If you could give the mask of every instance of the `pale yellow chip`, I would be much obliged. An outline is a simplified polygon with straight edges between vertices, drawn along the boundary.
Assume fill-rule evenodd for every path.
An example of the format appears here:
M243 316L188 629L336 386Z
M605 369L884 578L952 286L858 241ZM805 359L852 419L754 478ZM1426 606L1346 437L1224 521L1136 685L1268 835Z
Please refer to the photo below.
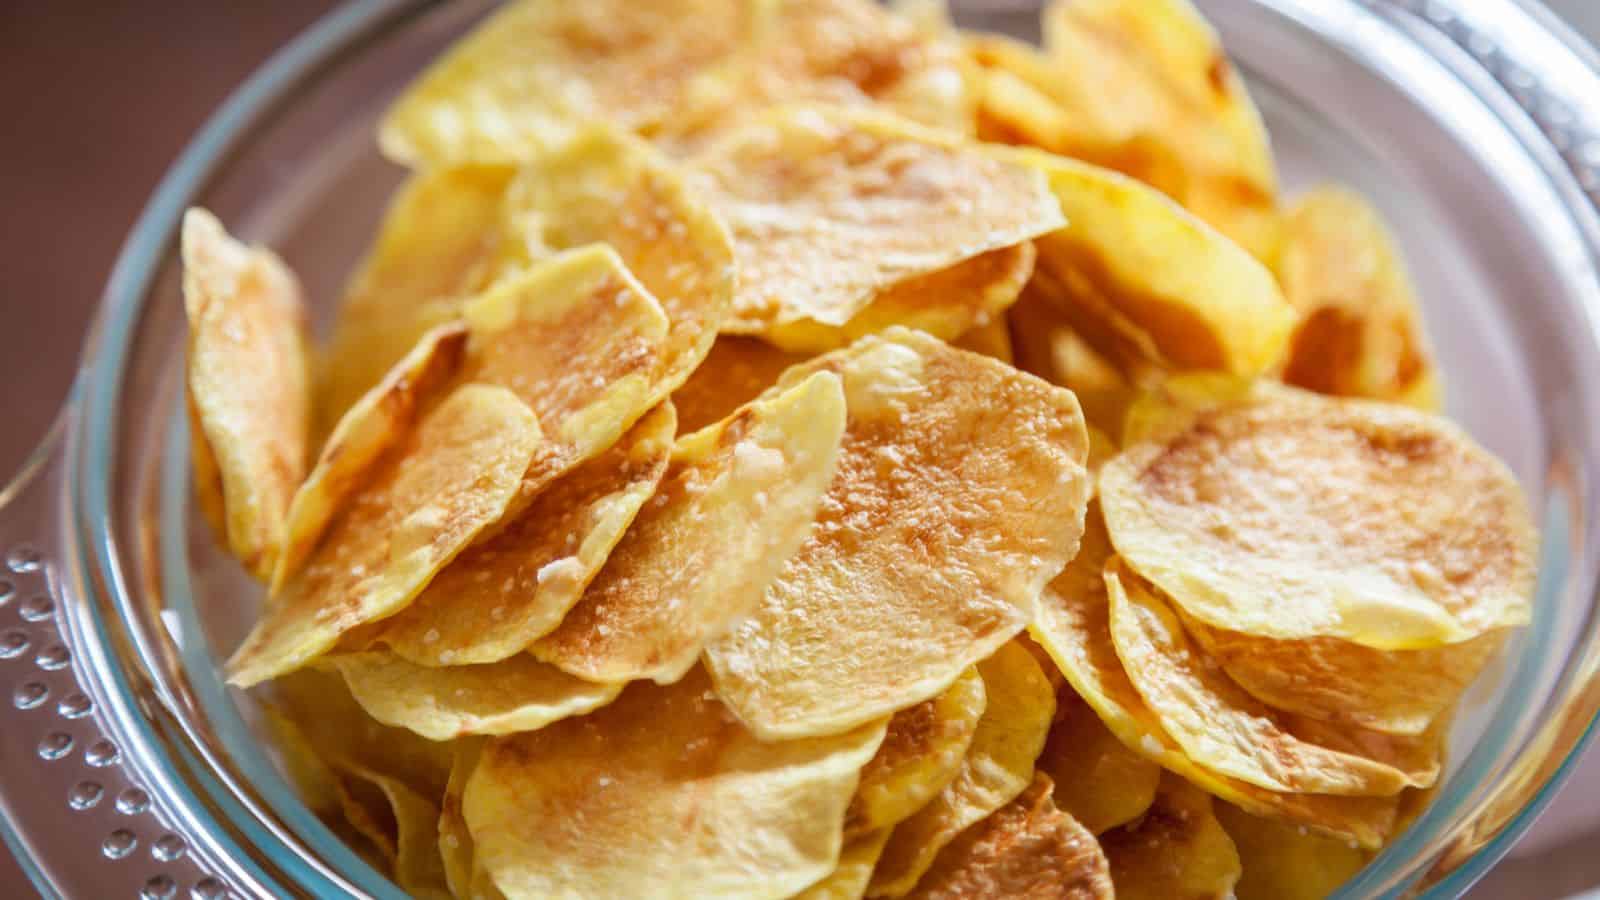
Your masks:
M614 446L556 480L534 498L532 505L488 540L478 542L444 569L407 609L372 626L371 642L385 645L401 658L427 666L492 663L515 655L555 628L580 597L665 474L677 426L672 404L665 402L632 427Z
M361 766L349 766L341 769L347 789L354 787L349 781L358 779L380 792L388 812L382 823L361 820L362 814L371 812L352 796L345 812L351 823L373 840L390 860L390 875L401 889L416 900L447 900L451 898L437 834L440 811L435 802L396 778ZM389 822L393 822L393 833L388 831Z
M417 665L385 652L365 652L330 656L329 663L341 673L355 698L370 716L387 725L407 728L428 739L442 741L467 735L500 735L537 730L557 720L590 712L616 699L623 685L583 681L523 653L495 663L435 668Z
M1061 212L1040 172L1018 162L1005 160L949 133L926 129L870 111L823 106L792 106L766 112L724 135L689 162L713 207L729 225L739 266L739 286L725 330L760 334L804 320L838 328L849 323L892 287L1061 227ZM903 297L895 302L905 310L917 297Z
M861 900L868 886L875 866L890 836L891 828L882 828L847 840L840 854L838 863L830 874L794 896L791 900Z
M300 288L292 272L269 249L248 247L232 238L211 213L192 207L184 216L182 232L183 290L188 326L186 380L192 444L196 449L196 487L208 517L245 568L262 581L270 578L285 543L290 504L307 468L311 409L304 315Z
M1213 810L1213 798L1180 777L1169 773L1163 777L1152 808L1136 821L1098 836L1109 863L1117 900L1171 900L1175 898L1229 898L1241 875L1241 856Z
M1099 834L1132 821L1145 813L1154 801L1162 770L1160 766L1126 747L1103 723L1091 707L1069 687L1057 692L1056 714L1046 743L1036 763L1037 770L1053 779L1055 805L1081 823L1090 833ZM1085 542L1090 539L1086 529Z
M1033 765L1046 739L1054 709L1054 692L1031 653L1018 643L1007 643L978 665L988 700L958 774L933 800L895 827L875 870L867 896L896 898L909 892L934 863L939 852L964 831L1006 805L1024 791L1033 779Z
M352 493L301 571L289 579L228 664L229 682L244 687L292 671L331 648L345 631L399 611L482 530L499 520L512 500L530 461L543 441L533 412L505 388L474 384L455 390L375 467L364 485Z
M1165 411L1159 416L1129 414L1129 437L1139 438L1100 471L1099 488L1108 527L1119 554L1192 617L1218 627L1279 640L1329 636L1388 651L1459 642L1494 629L1528 622L1534 574L1535 535L1521 490L1507 468L1451 422L1404 407L1327 397L1269 383L1243 384L1213 377L1170 381L1147 401ZM1132 425L1153 418L1166 423L1160 427Z
M1238 900L1323 900L1362 869L1371 857L1370 852L1351 845L1347 842L1310 833L1304 829L1252 815L1226 803L1217 803L1215 813L1237 848L1243 871L1234 891Z
M690 433L719 421L772 386L790 366L808 359L807 355L783 351L760 339L733 335L720 335L706 358L683 385L671 395L678 413L681 432Z
M1300 196L1284 220L1275 269L1284 294L1300 315L1282 377L1285 382L1323 393L1409 403L1434 412L1442 406L1436 369L1427 340L1418 302L1396 243L1379 213L1362 196L1338 187L1322 186Z
M271 739L270 750L277 761L281 770L307 808L322 816L338 809L341 803L337 778L330 761L321 754L292 715L288 711L269 701L261 704L262 721Z
M1008 897L1036 900L1113 900L1114 892L1107 860L1093 834L1069 814L1055 808L1052 802L1052 783L1046 775L1036 774L1031 785L1011 802L963 832L939 853L937 860L908 896L920 900L961 900Z
M598 681L623 681L649 678L665 684L678 680L695 663L705 645L754 608L782 566L808 534L834 472L845 422L845 398L837 377L820 372L774 396L751 403L722 422L680 439L654 497L642 510L581 599L556 630L532 645L534 655L582 678Z
M508 897L539 897L784 898L820 880L835 868L841 852L843 816L861 770L884 736L883 720L834 737L772 743L757 740L713 698L708 678L699 668L667 688L646 682L633 684L612 704L584 718L561 721L540 731L490 741L466 786L462 807L481 863Z
M1130 379L1111 358L1096 349L1073 325L1072 307L1053 298L1045 279L1034 279L1006 314L1014 344L1015 363L1018 368L1073 391L1078 398L1090 427L1113 434L1120 434L1124 413L1136 394Z
M820 370L837 372L843 379L849 418L839 466L811 539L794 555L753 614L707 651L719 694L753 731L770 739L836 732L921 702L943 691L969 666L992 653L1025 626L1030 606L1041 585L1074 555L1089 489L1083 463L1087 447L1081 416L1073 395L993 360L949 347L923 333L894 329L791 370L780 386Z
M890 720L884 743L862 772L860 783L846 815L845 830L847 839L894 826L922 808L958 776L986 705L985 683L975 667L963 673L949 689L938 696L896 713Z
M452 894L458 897L469 897L476 858L475 846L461 811L461 799L467 781L480 758L484 739L466 738L452 743L453 755L447 784L441 800L438 824L438 844L446 882Z
M975 327L964 333L951 342L952 346L987 356L1009 364L1014 363L1013 344L1006 319L1002 316L992 319L988 324Z

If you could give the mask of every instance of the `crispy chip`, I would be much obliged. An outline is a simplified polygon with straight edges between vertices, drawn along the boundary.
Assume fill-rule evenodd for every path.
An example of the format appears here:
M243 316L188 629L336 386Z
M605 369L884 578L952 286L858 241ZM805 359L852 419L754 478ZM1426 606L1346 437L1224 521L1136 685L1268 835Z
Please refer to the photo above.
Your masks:
M183 291L188 324L187 401L196 466L196 486L208 518L246 569L263 581L270 578L284 544L291 501L307 469L310 420L309 379L300 288L292 272L269 249L248 247L231 238L211 213L192 207L184 216L182 232Z
M481 862L507 896L685 897L785 898L828 875L839 860L843 816L860 771L884 737L883 720L828 738L770 743L755 739L711 696L709 678L698 668L675 685L633 684L616 702L584 718L562 721L543 730L490 741L467 784L462 806Z
M893 287L1062 226L1061 212L1041 175L1020 163L1003 160L948 133L924 129L876 113L835 107L799 106L770 111L723 136L690 162L716 210L729 224L740 269L739 288L725 330L756 334L806 320L839 329ZM973 280L983 284L1014 281L1018 261L999 259L998 276ZM919 289L893 300L898 310L916 310L931 292ZM997 305L992 298L978 301L979 308ZM976 324L976 314L955 316Z
M1070 688L1058 691L1055 719L1036 765L1038 771L1049 776L1054 783L1054 804L1096 835L1143 816L1154 800L1162 771L1159 765L1130 750L1107 729L1093 709Z
M1112 900L1114 893L1107 859L1093 835L1070 815L1055 808L1052 802L1052 783L1046 775L1036 773L1033 783L1013 801L965 831L940 852L935 862L908 896L924 900L964 900L979 897L1025 898L1029 900Z
M406 606L479 532L502 517L542 439L533 413L507 389L469 384L450 395L374 468L365 485L349 497L301 572L291 577L228 664L229 682L244 687L294 670L332 647L344 631L391 614Z
M914 814L953 781L959 773L986 705L985 686L976 668L970 668L943 694L898 712L891 717L884 743L862 772L860 783L845 817L846 839L894 826Z
M418 900L447 900L450 896L437 835L440 813L433 801L396 778L359 766L349 766L342 770L347 791L354 787L349 780L357 779L378 790L387 807L387 820L393 822L393 834L387 833L387 823L362 822L361 813L347 807L346 814L354 825L371 839L391 862L391 875L401 889ZM352 797L349 804L365 812L365 808Z
M681 432L688 433L720 421L773 385L790 366L810 358L806 355L783 351L760 339L731 335L718 336L706 358L685 383L671 396L678 413Z
M875 866L891 834L891 829L883 828L847 840L840 854L838 863L830 874L794 896L791 900L861 900L868 886Z
M341 803L336 775L329 761L323 757L291 714L274 703L266 702L261 705L262 720L271 738L270 747L279 764L279 768L294 787L301 801L315 813L321 815L337 809Z
M951 342L952 346L987 356L1009 364L1015 362L1011 337L1005 317L996 317L987 324L976 327L966 332Z
M1019 644L1007 643L976 666L984 682L987 702L958 775L932 801L895 827L875 870L867 895L875 897L898 897L910 891L935 862L936 855L960 833L1013 800L1027 788L1033 777L1033 764L1044 743L1055 707L1051 686L1031 654Z
M1240 855L1213 811L1213 798L1180 777L1168 773L1163 777L1153 806L1141 819L1100 835L1100 844L1109 862L1117 900L1173 900L1229 897L1241 874Z
M484 740L477 738L465 738L452 743L453 755L447 785L441 801L438 823L438 844L447 885L454 896L472 898L472 879L477 866L475 846L461 811L461 800L466 784L480 757Z
M1362 869L1370 857L1370 853L1343 841L1313 834L1302 828L1254 816L1226 803L1218 803L1214 812L1236 847L1244 870L1234 890L1238 900L1323 900Z
M1103 467L1099 484L1106 520L1118 553L1194 618L1216 627L1277 639L1337 638L1384 650L1414 649L1462 641L1489 630L1527 622L1534 571L1534 533L1522 492L1507 468L1453 424L1403 407L1327 397L1263 382L1247 386L1212 378L1175 379L1150 399L1166 409L1164 427L1129 427L1129 437L1150 433Z
M1135 393L1127 375L1075 330L1062 306L1047 296L1050 289L1037 279L1023 291L1017 303L1008 310L1007 317L1014 343L1015 361L1018 368L1072 390L1078 398L1090 427L1115 434L1120 433L1123 416Z
M536 730L562 718L584 714L613 701L623 686L583 681L522 653L496 663L431 668L414 664L389 653L367 652L331 656L329 662L342 674L350 690L366 712L383 724L409 729L426 738L442 741L465 735L499 735Z
M615 446L569 472L536 496L531 506L491 539L475 544L443 570L406 610L373 625L375 639L406 660L431 666L496 662L523 651L537 639L555 629L582 594L666 472L677 422L672 405L666 402L638 422Z
M792 557L753 615L708 649L708 661L720 695L752 730L769 739L835 732L923 701L946 689L964 670L1021 631L1038 587L1074 554L1088 487L1083 462L1087 447L1080 412L1072 395L993 360L956 350L922 333L893 329L794 369L779 384L790 384L816 370L835 370L843 378L850 420L839 464L812 538Z
M753 402L722 422L679 440L654 498L635 520L585 594L556 630L532 645L534 655L580 677L600 682L650 678L665 684L678 680L695 662L705 644L754 607L783 564L807 536L835 467L845 420L845 397L836 376L819 373L772 397Z
M1417 299L1395 242L1378 212L1362 197L1342 188L1323 186L1300 197L1284 221L1282 240L1275 266L1285 296L1301 315L1283 374L1285 382L1323 393L1409 403L1434 412L1442 407L1431 351L1427 343Z

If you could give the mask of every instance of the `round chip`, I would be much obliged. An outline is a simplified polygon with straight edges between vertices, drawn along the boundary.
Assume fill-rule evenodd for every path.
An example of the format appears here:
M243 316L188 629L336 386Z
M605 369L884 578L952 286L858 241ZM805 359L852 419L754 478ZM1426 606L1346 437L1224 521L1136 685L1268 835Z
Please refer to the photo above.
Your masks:
M731 335L720 335L706 358L683 385L672 394L672 401L678 412L681 432L689 433L720 421L773 385L790 366L810 358L806 355L783 351L760 339Z
M1172 900L1176 898L1229 898L1241 875L1241 856L1214 813L1212 798L1180 777L1170 774L1164 775L1153 806L1141 819L1099 835L1100 844L1109 862L1117 900Z
M943 692L964 670L1021 631L1040 585L1074 554L1088 488L1083 462L1087 447L1081 416L1072 395L993 360L955 349L918 332L894 329L791 370L780 386L819 370L837 372L844 381L849 420L838 468L812 536L797 552L752 615L708 649L707 659L719 693L749 727L768 739L830 733L903 709Z
M1162 437L1131 443L1101 471L1099 487L1107 524L1119 554L1195 619L1216 627L1275 639L1336 638L1383 650L1417 649L1455 642L1528 621L1536 541L1524 498L1510 471L1457 427L1441 419L1401 407L1332 398L1265 383L1225 388L1209 406L1186 401L1191 388L1216 382L1178 379L1154 397L1171 405Z
M1054 782L1054 804L1097 835L1142 816L1154 801L1162 771L1159 765L1130 750L1104 725L1093 709L1070 688L1058 691L1055 720L1035 768Z
M1252 815L1226 803L1218 803L1214 812L1236 846L1242 865L1242 876L1233 889L1238 900L1324 900L1364 867L1372 854L1345 841L1309 833L1304 829Z
M466 787L462 807L481 862L507 897L785 898L822 879L837 865L842 845L842 820L860 770L881 743L885 726L882 720L829 738L764 743L742 727L711 694L709 679L698 668L672 687L640 682L628 687L616 702L584 718L561 721L539 731L489 741Z

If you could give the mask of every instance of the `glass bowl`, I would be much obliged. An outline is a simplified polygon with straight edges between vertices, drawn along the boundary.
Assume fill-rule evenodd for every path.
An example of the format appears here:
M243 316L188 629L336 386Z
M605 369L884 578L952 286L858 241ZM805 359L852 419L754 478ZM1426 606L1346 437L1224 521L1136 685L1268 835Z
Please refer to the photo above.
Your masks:
M182 317L174 235L185 206L206 205L246 239L275 246L298 272L324 318L402 173L379 157L372 135L375 117L418 70L491 6L471 2L362 2L342 8L282 51L213 116L155 193L115 267L67 409L22 474L0 492L0 833L47 897L402 896L312 817L277 769L250 697L222 686L218 667L253 617L260 591L217 549L191 504L181 386ZM1532 622L1474 689L1456 732L1453 760L1434 805L1340 894L1457 896L1502 855L1549 799L1586 742L1600 698L1600 621L1595 608L1600 472L1600 217L1600 57L1527 0L1200 0L1249 82L1269 124L1288 191L1325 177L1358 186L1388 214L1411 261L1449 386L1449 412L1510 464L1526 487L1542 524L1541 572ZM972 0L954 4L963 23L1035 37L1037 2Z

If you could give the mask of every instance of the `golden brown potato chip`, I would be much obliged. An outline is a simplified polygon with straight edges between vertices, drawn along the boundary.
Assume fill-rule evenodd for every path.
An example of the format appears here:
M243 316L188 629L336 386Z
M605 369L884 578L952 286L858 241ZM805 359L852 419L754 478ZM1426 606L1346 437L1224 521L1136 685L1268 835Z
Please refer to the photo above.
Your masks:
M1243 871L1234 891L1238 900L1323 900L1362 869L1370 858L1370 853L1341 840L1316 835L1296 826L1254 816L1226 803L1218 803L1214 812L1237 848Z
M1096 713L1071 687L1057 691L1056 715L1045 745L1036 763L1037 770L1053 780L1055 805L1070 815L1095 835L1143 816L1155 798L1162 771L1159 765L1128 749L1102 722Z
M374 468L366 483L346 499L344 507L299 573L291 577L228 664L229 682L244 687L293 671L332 647L346 630L392 614L407 605L478 533L502 517L542 439L534 414L510 390L472 383L453 392Z
M192 207L184 216L182 232L183 291L188 324L187 400L196 464L196 486L208 517L245 568L262 581L270 578L285 541L291 500L306 472L311 410L301 290L292 272L269 249L248 247L231 238L211 213Z
M343 783L347 790L357 789L352 780L364 781L367 790L376 789L387 807L382 823L362 818L370 813L371 800L362 801L349 794L346 813L352 824L374 841L391 865L390 875L401 889L418 900L447 900L450 896L438 839L439 808L433 801L396 778L359 766L342 768ZM388 830L391 821L394 831Z
M838 863L830 874L794 896L791 900L861 900L870 881L873 870L884 849L891 832L888 827L852 838L848 838L840 854Z
M1534 571L1534 533L1520 488L1507 468L1456 426L1442 419L1403 407L1323 396L1263 382L1244 385L1213 378L1170 380L1150 401L1166 408L1165 425L1127 447L1100 472L1099 489L1110 536L1132 569L1155 584L1194 618L1216 627L1279 639L1334 637L1382 650L1413 649L1459 642L1496 628L1527 622Z
M940 851L966 829L1005 806L1025 790L1033 779L1033 765L1046 739L1054 709L1054 693L1033 655L1017 643L1007 643L977 666L984 683L987 702L957 777L925 806L895 827L875 870L867 895L875 897L898 897L910 891L933 864Z
M1013 345L1006 320L1003 316L994 318L987 324L973 328L951 342L952 346L987 356L1009 364L1014 362Z
M1007 311L1017 367L1053 383L1071 389L1078 398L1090 427L1115 434L1120 433L1123 415L1135 392L1127 376L1074 329L1060 304L1050 298L1044 280L1036 279L1023 292L1017 303Z
M1432 412L1441 409L1436 372L1415 293L1394 239L1377 211L1361 196L1338 187L1322 186L1300 197L1284 220L1275 269L1285 296L1301 315L1282 376L1285 382L1322 393L1412 403Z
M690 433L721 420L771 387L790 366L810 358L806 355L783 351L760 339L731 335L720 335L706 358L685 383L671 396L678 413L681 432Z
M535 496L532 505L490 539L478 542L440 572L414 602L399 613L371 626L373 642L388 646L398 657L427 666L491 663L511 657L557 627L582 594L666 472L676 430L676 419L671 403L665 403L639 421L613 447L567 473Z
M811 539L794 555L753 614L707 651L719 694L751 729L768 739L829 733L911 706L943 691L967 668L1022 630L1038 587L1074 554L1089 488L1083 465L1087 440L1073 395L993 360L954 349L922 333L893 329L793 369L779 384L790 384L814 371L836 371L843 379L850 418L839 465Z
M584 718L565 720L539 731L489 741L467 785L462 806L481 862L504 893L513 897L586 896L609 897L784 898L831 873L840 856L843 816L861 769L883 740L882 720L840 735L799 741L763 742L742 727L712 695L709 680L698 667L674 686L634 683L612 704Z
M1170 772L1163 777L1152 809L1136 821L1100 835L1100 844L1106 855L1118 900L1219 900L1230 896L1241 875L1240 855L1214 813L1212 797Z
M908 896L922 900L963 900L980 897L1025 898L1029 900L1112 900L1114 894L1108 862L1094 836L1070 815L1053 807L1052 786L1049 777L1037 773L1029 788L1005 806L966 830L940 852L935 862Z
M447 785L441 801L438 823L438 843L446 881L451 893L457 897L472 897L471 889L476 860L475 846L461 811L461 799L466 783L479 759L484 741L478 738L465 738L452 743L453 755Z
M892 827L919 810L953 781L960 771L986 705L985 685L976 668L969 668L944 694L900 711L890 718L886 738L877 753L862 771L860 783L846 815L845 830L847 839Z
M821 372L774 396L753 402L720 423L680 439L654 497L640 513L582 597L557 629L532 645L534 655L584 679L614 682L650 678L664 684L674 682L693 666L705 644L754 607L783 564L807 536L835 468L845 421L845 396L836 377Z
M862 110L820 106L795 106L769 111L724 135L691 161L701 187L733 233L740 276L732 313L723 330L760 334L804 320L839 329L893 287L1062 226L1061 212L1040 173L1016 162L1001 159L954 136ZM914 308L923 291L895 300L900 309ZM1015 260L999 267L1004 284L1017 267Z
M290 713L271 702L264 702L261 707L262 720L271 739L269 748L278 762L280 768L304 804L315 814L324 815L339 808L341 804L337 776L329 760L322 756Z

